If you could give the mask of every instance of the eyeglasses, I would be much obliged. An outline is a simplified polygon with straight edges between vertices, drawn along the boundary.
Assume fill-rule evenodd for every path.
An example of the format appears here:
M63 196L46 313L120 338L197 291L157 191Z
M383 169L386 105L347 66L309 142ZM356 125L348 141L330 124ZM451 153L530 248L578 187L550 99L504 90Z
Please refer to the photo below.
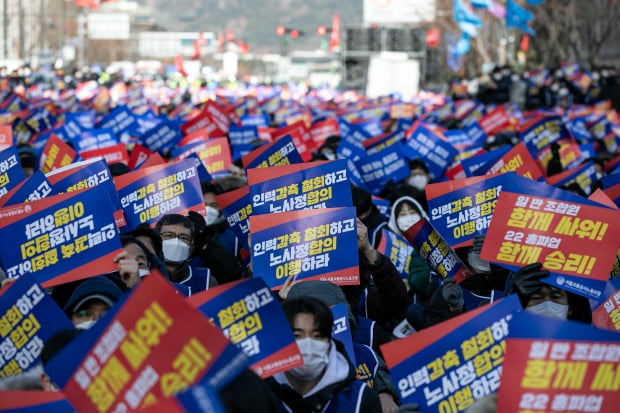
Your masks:
M164 240L168 240L170 239L177 238L183 242L187 243L185 244L190 244L192 240L191 236L187 234L177 234L173 232L167 231L166 232L162 232L160 233L160 237Z

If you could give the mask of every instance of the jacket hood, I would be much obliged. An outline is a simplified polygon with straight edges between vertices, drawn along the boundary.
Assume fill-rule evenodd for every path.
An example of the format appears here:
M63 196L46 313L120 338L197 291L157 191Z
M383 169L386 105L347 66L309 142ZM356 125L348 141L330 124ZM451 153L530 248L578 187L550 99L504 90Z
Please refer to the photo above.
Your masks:
M388 226L392 231L399 235L403 235L402 231L398 228L397 224L396 211L398 207L402 202L407 201L413 204L420 212L421 218L428 219L428 215L424 209L417 200L409 196L404 196L395 200L391 208L390 216Z

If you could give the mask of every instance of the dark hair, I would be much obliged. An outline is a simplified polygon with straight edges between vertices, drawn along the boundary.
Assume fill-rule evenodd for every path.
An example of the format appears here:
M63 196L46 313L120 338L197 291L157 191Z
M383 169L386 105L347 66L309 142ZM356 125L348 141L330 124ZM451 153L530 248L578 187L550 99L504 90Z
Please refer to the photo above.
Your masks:
M219 195L223 193L224 192L222 188L218 183L214 183L209 181L201 181L201 189L203 194L208 193L214 193L215 195Z
M403 200L400 202L398 202L394 211L394 216L397 217L404 205L408 205L409 207L415 211L422 217L422 213L416 204L408 200Z
M135 228L131 233L134 239L139 236L144 236L149 238L153 244L155 251L156 256L162 256L162 240L158 232L151 228L148 223L142 223ZM141 246L144 246L143 242Z
M411 170L419 168L423 170L428 174L429 172L428 166L421 159L417 158L413 159L408 162L409 169Z
M190 229L191 233L191 237L193 238L195 230L193 224L189 218L183 215L177 214L167 214L162 217L157 223L155 229L157 233L161 233L161 227L165 225L175 225L180 224L184 227Z
M291 327L293 327L296 315L301 313L312 314L318 329L320 336L327 338L331 337L333 328L333 316L327 305L322 301L317 298L306 296L296 298L288 299L282 303L282 307Z
M127 234L125 234L121 235L121 243L122 247L125 247L126 245L133 244L137 245L142 251L144 253L145 257L149 262L151 265L152 263L150 257L151 257L151 253L149 249L140 240L135 238L135 236L131 233Z

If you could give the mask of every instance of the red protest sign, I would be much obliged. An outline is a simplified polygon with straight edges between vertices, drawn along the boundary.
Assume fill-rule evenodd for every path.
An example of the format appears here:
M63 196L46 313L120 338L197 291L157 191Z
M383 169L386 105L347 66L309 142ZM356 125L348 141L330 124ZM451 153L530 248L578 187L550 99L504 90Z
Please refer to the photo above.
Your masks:
M485 174L488 175L513 171L519 175L535 180L540 180L543 176L543 174L524 143L522 142L516 145L496 162Z
M0 125L0 151L1 151L8 148L9 147L13 146L13 142L12 129L10 125Z
M175 291L161 275L152 273L139 284L92 345L76 340L75 346L82 344L88 346L81 360L75 364L70 377L66 383L61 383L63 392L74 407L80 411L106 412L119 411L135 411L153 404L162 398L171 396L204 378L222 355L231 356L228 367L233 370L233 364L239 365L238 351L226 352L232 346L222 333Z
M510 124L510 119L502 107L499 107L479 119L478 123L484 131L487 136L494 135L503 130L507 128Z
M296 147L304 162L306 162L310 160L312 156L312 152L314 148L314 144L312 140L312 137L304 121L300 120L299 121L279 129L273 132L272 135L273 140L276 141L286 135L290 135Z
M117 163L123 163L127 165L129 161L129 158L125 144L121 143L120 144L92 150L79 152L82 159L89 159L102 157L108 164Z
M482 259L512 267L518 267L535 262L541 262L544 268L555 274L561 274L590 280L605 281L608 277L620 243L616 235L620 229L620 211L604 208L536 196L525 195L502 191L498 200L481 254Z
M71 164L76 157L76 151L54 134L51 134L42 152L39 164L39 168L43 173L47 173L51 171Z

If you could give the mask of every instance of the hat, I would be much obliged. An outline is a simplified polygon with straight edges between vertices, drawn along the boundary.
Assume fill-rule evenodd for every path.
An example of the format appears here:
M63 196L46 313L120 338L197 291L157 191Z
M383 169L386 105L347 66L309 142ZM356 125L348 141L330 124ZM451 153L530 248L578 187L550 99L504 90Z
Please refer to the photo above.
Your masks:
M111 307L122 297L123 291L111 280L104 276L96 276L85 280L72 292L72 293L63 309L69 315L77 311L88 301L94 299L99 299Z
M354 315L351 309L347 299L344 293L340 287L332 282L316 280L310 280L296 283L291 288L287 296L287 300L304 296L319 299L329 307L342 303L347 304L347 311L352 330L354 330L357 323Z

